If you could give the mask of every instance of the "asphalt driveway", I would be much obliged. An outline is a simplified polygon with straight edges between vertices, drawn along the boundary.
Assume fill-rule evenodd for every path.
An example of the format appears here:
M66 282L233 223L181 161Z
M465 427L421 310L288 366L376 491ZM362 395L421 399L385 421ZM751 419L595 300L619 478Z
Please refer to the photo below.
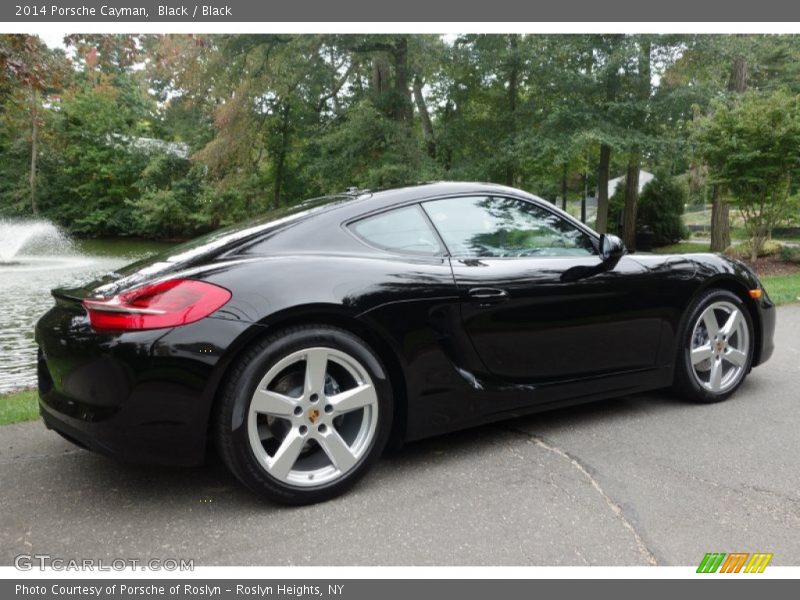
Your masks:
M398 455L387 458L350 494L319 506L290 509L259 503L216 463L200 469L172 469L122 465L72 446L37 422L0 427L0 565L12 564L15 555L39 553L64 558L193 558L196 565L327 565L344 564L385 565L477 564L496 565L696 565L706 552L773 552L773 564L800 566L800 305L779 308L776 353L769 363L753 371L742 389L728 402L707 406L688 405L663 394L628 397L526 418L409 445Z

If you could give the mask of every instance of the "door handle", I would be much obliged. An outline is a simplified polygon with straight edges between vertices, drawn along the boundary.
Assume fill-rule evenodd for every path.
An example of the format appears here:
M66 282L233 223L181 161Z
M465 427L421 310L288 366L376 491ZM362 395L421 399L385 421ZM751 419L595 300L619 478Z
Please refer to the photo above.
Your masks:
M481 287L479 288L473 288L469 290L468 294L470 298L477 301L482 306L486 306L497 303L506 301L508 298L508 293L504 290L496 288Z

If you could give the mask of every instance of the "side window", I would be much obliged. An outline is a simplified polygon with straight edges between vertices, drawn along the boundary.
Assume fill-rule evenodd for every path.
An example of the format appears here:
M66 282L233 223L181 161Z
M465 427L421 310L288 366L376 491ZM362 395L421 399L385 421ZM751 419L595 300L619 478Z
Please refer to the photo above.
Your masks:
M415 205L389 211L351 223L349 227L355 234L373 246L403 254L413 254L430 256L441 255L443 251L437 237L426 220L419 206Z
M540 256L585 256L597 253L592 241L588 235L560 216L532 203L516 199L497 197L459 197L425 202L423 206L451 253L455 257L517 257Z

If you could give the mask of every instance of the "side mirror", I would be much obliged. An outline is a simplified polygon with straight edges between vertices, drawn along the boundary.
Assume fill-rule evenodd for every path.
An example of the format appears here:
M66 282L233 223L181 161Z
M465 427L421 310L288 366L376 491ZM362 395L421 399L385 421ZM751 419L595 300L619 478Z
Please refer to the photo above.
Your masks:
M625 245L619 237L609 234L601 234L599 246L600 257L602 261L612 267L616 264L626 251Z

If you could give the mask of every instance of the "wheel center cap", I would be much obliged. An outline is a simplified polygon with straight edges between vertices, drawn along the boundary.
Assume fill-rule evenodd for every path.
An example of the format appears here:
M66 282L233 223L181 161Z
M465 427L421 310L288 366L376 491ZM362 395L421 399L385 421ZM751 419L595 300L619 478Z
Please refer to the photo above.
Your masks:
M725 349L725 345L726 345L724 341L719 341L715 343L716 349L716 353L720 353Z
M320 411L315 408L313 408L308 411L307 416L308 420L312 423L310 424L316 424L316 423L319 419L320 415Z

